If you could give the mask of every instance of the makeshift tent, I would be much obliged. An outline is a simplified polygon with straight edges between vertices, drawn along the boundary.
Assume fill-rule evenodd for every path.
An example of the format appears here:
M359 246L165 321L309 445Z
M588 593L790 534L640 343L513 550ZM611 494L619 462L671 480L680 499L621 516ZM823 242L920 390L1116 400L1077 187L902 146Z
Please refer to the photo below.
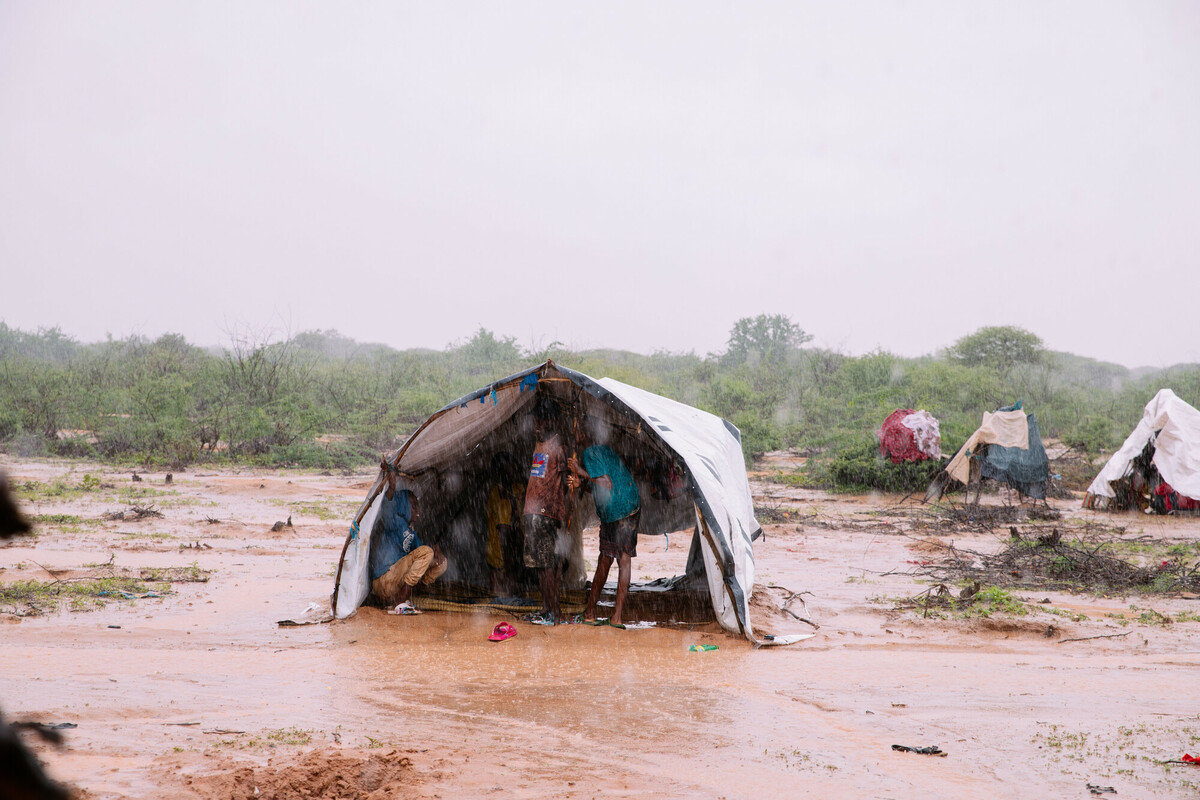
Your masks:
M926 494L926 500L937 500L950 480L969 485L986 478L1002 482L1031 498L1044 499L1049 473L1049 461L1043 445L1035 415L1023 413L1020 401L1014 405L984 414L981 425L952 458L945 471L935 478Z
M929 412L922 410L900 409L889 415L877 433L880 443L880 454L889 457L893 463L941 458L939 422Z
M1121 447L1110 459L1089 486L1084 502L1086 508L1122 510L1144 503L1161 511L1192 510L1200 498L1200 411L1181 399L1171 389L1161 389L1145 407L1142 418Z
M522 464L534 447L532 411L536 396L555 399L571 426L587 425L594 439L606 442L628 462L650 465L640 473L659 476L638 481L642 501L641 534L659 534L688 529L693 535L685 575L671 585L707 590L715 617L723 628L762 643L787 643L807 636L761 639L755 635L747 612L754 579L753 540L760 535L746 474L739 430L727 421L686 405L605 377L598 380L550 362L511 376L450 403L425 421L387 461L399 471L402 487L413 490L422 503L422 537L441 545L450 565L444 580L483 585L483 538L480 512L495 453L521 454ZM370 594L368 564L371 533L382 498L384 475L382 470L357 513L343 550L331 600L335 615L342 619L354 613ZM574 504L572 528L576 541L585 521L595 520L590 497ZM581 551L570 555L566 582L580 585L583 577Z

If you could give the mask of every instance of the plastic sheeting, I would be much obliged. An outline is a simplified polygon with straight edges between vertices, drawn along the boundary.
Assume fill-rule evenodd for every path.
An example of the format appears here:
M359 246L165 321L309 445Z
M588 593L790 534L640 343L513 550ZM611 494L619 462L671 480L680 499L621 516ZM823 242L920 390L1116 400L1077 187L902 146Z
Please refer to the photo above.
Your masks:
M1143 417L1118 451L1113 455L1088 488L1088 494L1111 498L1115 496L1111 483L1129 474L1132 462L1152 439L1154 444L1153 463L1164 481L1185 497L1200 499L1200 411L1181 399L1171 389L1161 389L1144 408Z
M753 514L753 507L739 434L732 425L711 414L608 378L603 378L598 383L621 400L657 432L685 462L691 477L694 498L700 511L701 532L700 543L710 594L717 619L724 629L736 632L740 630L754 640L746 606L755 580L752 539L761 529Z
M1038 424L1035 415L1031 413L1027 415L1028 444L1026 448L1010 447L994 444L989 446L980 463L980 477L1004 482L1027 497L1045 500L1047 482L1049 478L1049 461L1043 445Z
M924 460L932 458L941 459L939 422L925 410L900 409L890 414L877 433L880 440L880 451L895 463Z
M1019 410L1007 411L985 412L981 425L958 451L947 467L946 472L953 478L964 484L970 483L970 463L969 458L981 445L991 444L1022 449L1029 449L1029 427L1024 413Z
M761 531L754 514L738 429L712 414L611 379L596 380L548 362L537 368L516 374L450 404L427 420L389 460L398 468L405 488L413 488L421 498L437 504L437 495L452 495L453 485L448 477L462 460L487 458L491 440L518 429L537 387L570 404L572 413L603 422L684 464L688 489L679 496L647 504L644 494L643 533L679 530L680 521L699 530L688 565L703 563L703 575L689 576L707 583L717 621L727 630L740 633L760 644L785 644L803 637L755 638L747 609L754 579L753 539ZM369 537L383 481L377 480L356 516L357 522L346 542L333 595L335 615L341 619L353 613L367 597L370 589L366 566L369 555ZM647 520L656 520L660 530L648 529Z
M940 431L938 420L925 410L919 410L902 419L901 424L912 431L916 445L920 451L932 458L938 459L942 458Z

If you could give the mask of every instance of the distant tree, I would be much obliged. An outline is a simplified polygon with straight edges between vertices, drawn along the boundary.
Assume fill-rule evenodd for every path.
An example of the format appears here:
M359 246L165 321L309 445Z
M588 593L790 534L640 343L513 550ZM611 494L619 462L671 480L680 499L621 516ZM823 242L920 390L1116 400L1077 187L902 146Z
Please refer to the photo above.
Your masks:
M1045 359L1046 351L1041 338L1026 330L1011 326L983 327L960 339L947 349L946 354L952 362L971 367L980 366L1005 371L1018 364L1039 364Z
M480 327L469 341L452 349L452 353L464 359L468 365L476 367L500 367L515 364L521 360L523 354L514 337L498 337L490 330Z
M731 330L726 352L722 358L723 363L734 366L745 364L785 364L792 352L813 338L785 315L764 315L742 318L736 322Z
M47 328L39 327L35 333L29 333L8 326L0 321L0 358L6 358L10 356L22 356L33 360L65 364L80 350L80 344L73 338L63 332L59 326Z
M322 330L316 329L302 332L293 337L293 343L298 350L304 351L331 358L344 360L352 357L363 349L353 338L344 335L334 329Z

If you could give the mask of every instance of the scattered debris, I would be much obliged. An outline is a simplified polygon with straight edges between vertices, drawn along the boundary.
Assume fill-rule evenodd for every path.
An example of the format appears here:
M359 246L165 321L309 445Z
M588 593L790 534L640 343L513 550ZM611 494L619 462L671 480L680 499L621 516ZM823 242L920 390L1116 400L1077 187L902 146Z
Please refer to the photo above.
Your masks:
M1100 639L1117 638L1127 636L1134 631L1128 631L1123 633L1091 636L1065 639L1060 640L1058 644L1096 639Z
M1116 794L1117 792L1115 788L1110 786L1106 787L1087 783L1086 787L1091 794L1096 795L1107 793L1111 793Z
M210 516L206 516L204 521L208 524L220 524L221 520L217 518Z
M899 610L921 609L923 616L927 617L932 609L949 609L960 608L970 605L970 598L977 594L977 584L962 591L967 597L960 602L960 597L955 596L950 588L943 582L930 587L922 592L896 603L895 608ZM976 589L969 593L968 589Z
M1156 762L1162 764L1178 764L1196 766L1200 766L1200 757L1194 757L1187 753L1185 753L1182 759L1168 760Z
M131 477L132 482L143 482L143 480L135 471Z
M1065 540L1058 527L1024 533L1012 525L1008 539L1000 552L984 553L947 546L940 562L919 567L913 574L944 582L971 580L998 586L1018 586L1045 589L1080 589L1104 592L1122 592L1152 589L1158 591L1200 591L1200 562L1190 565L1182 560L1166 561L1154 566L1140 566L1110 554L1112 538Z
M165 476L164 483L167 484L173 484L173 474L168 472Z
M1061 512L1047 505L1003 505L997 506L968 504L961 506L947 507L942 514L952 522L967 523L976 528L991 529L999 525L1032 520L1051 521L1061 520Z
M181 550L189 549L196 550L209 550L213 549L211 545L203 542L195 541L197 542L183 544L178 548Z
M761 523L783 523L790 522L795 509L790 509L777 505L765 506L756 504L754 507L754 516Z
M941 750L939 746L934 745L923 747L913 747L896 744L892 744L892 750L896 751L938 756L945 757L949 754Z
M787 613L795 619L811 626L815 629L819 629L820 625L808 618L800 616L790 610L789 605L798 598L807 613L807 607L801 595L810 594L813 592L804 591L800 592L796 592L790 595L781 606L781 610Z
M271 532L277 532L281 531L285 528L293 528L292 518L290 514L286 522L280 521L276 521L271 528Z
M157 510L153 504L146 506L140 506L134 505L129 508L131 509L108 512L102 515L102 518L111 521L137 521L149 518L164 518L163 514Z
M139 579L147 581L171 583L207 583L213 570L204 570L194 564L190 566L178 567L144 567L137 570Z
M326 603L311 602L305 610L293 618L277 621L278 627L297 627L306 625L321 624L333 621L334 617L331 607Z

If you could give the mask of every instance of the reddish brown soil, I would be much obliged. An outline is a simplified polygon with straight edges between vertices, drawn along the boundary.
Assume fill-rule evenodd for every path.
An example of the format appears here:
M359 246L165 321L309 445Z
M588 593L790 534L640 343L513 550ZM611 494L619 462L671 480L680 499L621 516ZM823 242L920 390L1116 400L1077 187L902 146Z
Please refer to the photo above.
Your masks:
M14 482L79 482L87 472L116 487L25 504L30 515L71 514L82 523L40 523L37 538L0 548L0 583L84 574L110 559L124 569L196 565L213 571L208 583L179 583L167 597L109 601L103 608L33 617L0 616L0 700L10 719L75 723L62 750L36 745L52 774L88 798L517 797L727 797L1047 798L1088 796L1086 783L1115 787L1125 797L1195 798L1200 768L1158 764L1200 749L1195 687L1200 657L1199 601L1192 599L1016 591L1034 605L1028 616L930 619L892 611L891 599L919 593L910 562L938 558L939 542L985 549L1008 535L914 530L908 517L887 512L900 498L835 496L755 484L760 502L788 509L787 523L768 525L756 552L759 590L751 611L758 627L779 633L811 630L778 610L792 592L807 591L791 608L821 625L816 637L791 648L757 648L710 625L622 630L573 625L544 628L517 622L518 636L498 644L486 640L499 616L437 612L401 619L371 608L333 624L282 629L275 623L329 599L335 563L350 517L371 477L203 470L131 484L129 475L88 463L0 461ZM1183 541L1200 539L1200 521L1104 515L1056 502L1072 520L1102 520L1127 527L1127 533ZM642 537L635 580L680 572L687 537ZM150 497L165 518L118 522L100 521L102 513L124 507L117 493L134 485L168 493ZM895 752L890 745L940 745L947 758ZM1185 620L1164 626L1136 621L1145 608ZM271 534L270 526L291 513L295 527ZM718 644L716 652L688 652L697 643Z

